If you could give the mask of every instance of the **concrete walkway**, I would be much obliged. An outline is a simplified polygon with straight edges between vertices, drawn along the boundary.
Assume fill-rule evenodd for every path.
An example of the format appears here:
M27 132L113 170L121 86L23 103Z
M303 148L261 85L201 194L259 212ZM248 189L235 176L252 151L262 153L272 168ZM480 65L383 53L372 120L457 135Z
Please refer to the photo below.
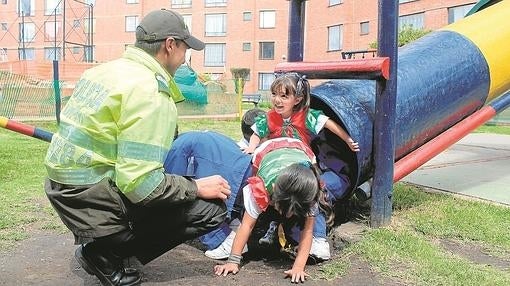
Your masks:
M421 167L402 179L402 181L424 186L431 188L487 200L503 204L510 206L510 135L487 134L481 133L472 133L467 136L431 160Z

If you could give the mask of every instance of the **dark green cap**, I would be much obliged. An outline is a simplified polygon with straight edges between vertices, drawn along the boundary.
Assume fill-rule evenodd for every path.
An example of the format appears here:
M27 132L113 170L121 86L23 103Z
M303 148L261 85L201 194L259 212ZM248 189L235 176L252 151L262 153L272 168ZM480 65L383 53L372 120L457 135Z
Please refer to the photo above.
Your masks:
M178 13L170 10L163 9L159 10L156 10L149 13L145 16L137 27L136 38L139 41L153 42L155 41L164 40L170 36L183 41L191 48L195 50L200 50L204 49L204 43L191 35L186 24L185 23L183 17Z

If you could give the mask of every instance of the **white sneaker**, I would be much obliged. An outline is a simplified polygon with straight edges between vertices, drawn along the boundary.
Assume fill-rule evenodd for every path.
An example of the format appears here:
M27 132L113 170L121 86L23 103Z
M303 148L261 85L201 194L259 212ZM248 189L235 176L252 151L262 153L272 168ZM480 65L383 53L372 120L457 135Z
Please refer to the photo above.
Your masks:
M330 247L329 243L326 238L321 238L313 237L310 253L310 255L313 255L318 258L324 260L329 260L331 257L330 251Z
M232 247L234 238L236 234L233 230L228 236L217 248L210 250L205 251L205 256L206 256L213 259L219 260L228 258L231 252ZM243 249L242 254L247 253L248 249L246 244Z

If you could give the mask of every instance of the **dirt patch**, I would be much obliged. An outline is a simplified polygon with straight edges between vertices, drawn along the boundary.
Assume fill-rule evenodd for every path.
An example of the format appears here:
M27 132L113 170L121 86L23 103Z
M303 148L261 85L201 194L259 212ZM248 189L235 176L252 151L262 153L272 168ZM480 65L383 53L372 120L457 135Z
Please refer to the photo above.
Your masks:
M459 256L464 258L477 264L487 265L505 271L510 271L510 254L504 255L507 257L497 257L490 254L489 250L478 244L454 240L440 240L436 242L442 247L452 253Z
M74 258L74 251L76 247L73 243L73 238L70 233L58 234L42 231L34 231L30 238L21 242L13 249L0 252L0 285L49 285L100 285L96 278L87 274L79 265ZM252 255L253 260L249 260L237 275L230 275L226 277L216 277L211 270L217 262L204 256L202 251L191 243L183 244L165 254L156 260L144 266L135 261L131 261L132 265L140 269L144 274L143 285L224 285L228 286L251 285L290 285L290 280L284 278L283 271L290 269L292 261L283 258L259 259ZM369 268L367 264L357 257L352 257L347 275L333 280L320 279L320 265L311 265L306 268L311 277L305 285L404 285L380 275Z

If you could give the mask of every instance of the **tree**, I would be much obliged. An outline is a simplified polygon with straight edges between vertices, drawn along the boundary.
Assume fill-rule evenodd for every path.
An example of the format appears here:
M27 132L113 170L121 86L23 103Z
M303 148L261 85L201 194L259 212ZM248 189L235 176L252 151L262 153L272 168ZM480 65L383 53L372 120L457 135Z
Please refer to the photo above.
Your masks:
M415 29L413 26L409 25L405 25L399 30L398 37L398 47L401 47L420 38L425 35L432 31L432 30L419 29ZM377 49L378 45L378 41L369 44L369 48Z
M238 93L243 90L245 81L247 80L250 74L250 69L248 68L231 68L230 70L234 79L235 88L235 92Z

